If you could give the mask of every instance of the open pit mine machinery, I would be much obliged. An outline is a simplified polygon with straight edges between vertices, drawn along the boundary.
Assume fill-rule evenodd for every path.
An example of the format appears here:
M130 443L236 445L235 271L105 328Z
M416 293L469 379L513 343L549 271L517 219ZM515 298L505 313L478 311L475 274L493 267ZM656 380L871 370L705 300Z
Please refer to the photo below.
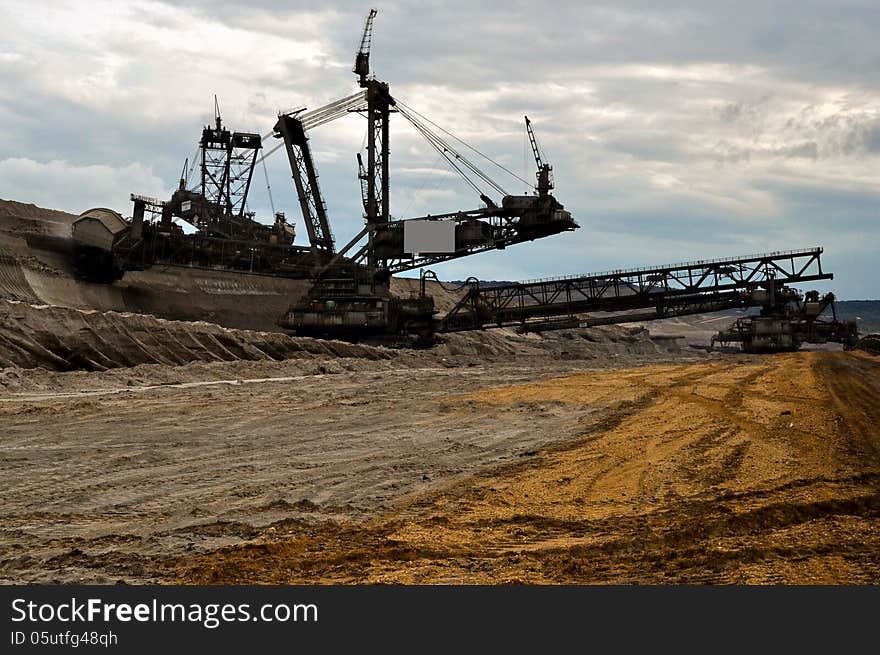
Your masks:
M80 275L96 281L111 282L131 270L141 270L155 264L192 266L313 280L309 293L278 320L282 327L304 334L353 339L418 334L425 343L433 332L434 313L432 297L400 298L390 293L390 279L393 274L577 229L578 225L553 195L552 168L542 157L530 120L525 123L538 168L534 194L511 195L473 162L474 153L526 184L524 180L391 95L388 83L378 79L370 72L370 51L375 10L369 11L353 68L358 80L359 92L310 111L303 109L280 113L272 131L265 135L231 132L224 127L215 98L215 123L205 127L191 167L185 164L178 188L167 202L132 194L134 208L130 222L106 209L89 210L74 223L73 232ZM405 219L392 218L390 204L390 115L401 115L476 193L484 205L476 209ZM362 114L368 121L364 155L357 154L365 226L350 241L337 250L310 145L309 131L352 113ZM294 227L273 206L274 226L261 225L245 207L255 168L282 147L287 156L309 242L307 247L293 245ZM264 141L271 136L281 141L260 156ZM198 189L189 189L197 167L200 172ZM187 234L173 219L190 224L195 231ZM499 193L501 200L495 201L486 193Z
M712 346L717 342L723 345L738 343L743 351L754 353L798 350L804 343L816 344L835 342L843 344L846 349L854 348L860 339L855 321L842 321L837 318L834 293L827 293L821 296L818 291L808 291L805 295L793 288L771 286L768 290L759 292L760 314L738 318L730 327L717 333L712 339Z
M299 109L280 113L272 131L265 135L229 131L224 127L216 97L214 124L204 127L196 156L184 164L178 188L167 201L132 194L133 214L129 222L111 210L97 209L84 213L73 225L77 265L84 278L110 283L131 270L141 270L155 264L197 267L312 280L311 289L279 318L279 326L296 334L393 344L431 345L438 333L512 326L524 332L646 320L744 307L761 307L761 317L745 317L716 338L722 343L739 342L745 350L776 350L816 341L854 342L856 326L818 316L833 303L833 296L803 298L787 285L834 277L822 271L819 248L485 287L474 279L454 309L439 321L423 280L421 294L401 298L390 292L390 278L394 274L578 229L578 224L552 194L554 178L527 116L524 123L537 168L533 194L511 195L475 163L476 155L524 183L521 177L448 132L390 93L389 84L371 75L370 52L375 9L367 15L354 66L360 91L314 110ZM483 204L476 209L405 219L392 218L390 204L390 119L393 113L405 119L473 190ZM356 155L365 226L341 248L337 248L310 143L310 131L354 112L367 118L365 153ZM282 148L286 153L309 245L294 245L294 226L275 208L264 160ZM274 217L273 225L260 224L246 208L256 166L262 166ZM186 234L174 219L190 224L195 231ZM270 136L280 142L260 154ZM497 203L488 193L501 195Z
M850 348L858 341L856 322L837 320L833 293L820 297L815 290L804 295L787 285L833 279L833 274L822 269L822 247L805 249L700 261L657 267L649 267L484 287L475 279L458 302L437 325L438 333L508 326L523 332L533 332L645 321L746 308L760 308L760 315L740 317L729 330L721 331L712 341L724 344L738 342L746 352L770 352L798 349L801 344L835 342ZM828 309L833 317L824 317Z

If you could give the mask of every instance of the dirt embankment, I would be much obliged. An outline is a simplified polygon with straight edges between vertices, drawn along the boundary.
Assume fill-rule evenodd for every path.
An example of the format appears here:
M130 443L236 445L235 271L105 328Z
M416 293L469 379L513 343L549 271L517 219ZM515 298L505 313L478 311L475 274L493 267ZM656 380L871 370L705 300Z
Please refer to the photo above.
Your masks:
M579 437L521 461L480 474L434 493L420 495L365 524L291 520L260 533L251 543L195 557L178 557L171 569L178 580L205 583L301 583L305 582L394 583L631 583L878 583L880 572L880 362L869 357L842 353L802 353L725 363L649 367L619 372L578 374L534 383L487 389L445 400L453 417L485 412L531 414L538 430L546 413L595 404L598 410L580 418Z
M145 271L127 273L123 279L113 284L94 284L79 279L72 268L70 230L74 215L11 201L0 201L0 298L17 301L78 309L148 314L171 320L208 321L231 328L266 331L279 331L276 321L308 287L308 281L178 267L155 266Z
M77 216L67 212L39 207L33 204L0 199L0 231L24 236L33 235L65 237L70 236L70 226Z
M144 314L90 311L0 299L0 368L100 371L149 364L177 366L193 362L215 362L249 360L277 361L315 357L386 359L401 356L401 352L379 347L291 336L282 333L231 329L209 322L171 321ZM448 365L476 365L481 362L532 359L616 361L643 355L661 355L678 350L674 343L653 341L645 329L605 328L562 332L546 335L520 335L508 330L446 335L439 345L430 350L407 353L411 359L425 363L440 361Z
M204 322L169 321L145 315L76 310L52 306L37 306L0 300L0 369L7 367L97 371L148 364L179 365L197 361L216 362L246 360L267 360L272 361L316 357L355 357L367 359L388 359L395 353L386 349L341 342L292 337L281 333L235 330Z
M145 271L128 272L122 280L110 285L89 283L77 278L71 266L71 225L76 215L13 201L0 200L0 299L80 309L148 314L171 320L207 321L231 328L266 331L281 331L275 321L308 290L309 281L181 267L155 266ZM426 282L440 313L448 311L457 301L457 294L431 280ZM419 279L402 278L392 280L392 292L405 296L419 293Z

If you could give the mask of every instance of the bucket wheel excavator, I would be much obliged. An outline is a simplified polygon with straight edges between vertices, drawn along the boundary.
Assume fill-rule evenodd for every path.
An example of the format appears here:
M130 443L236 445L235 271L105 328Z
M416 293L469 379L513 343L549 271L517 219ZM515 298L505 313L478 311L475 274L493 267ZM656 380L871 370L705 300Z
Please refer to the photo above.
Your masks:
M802 343L837 341L849 348L858 338L854 325L822 313L834 308L833 295L803 294L785 285L833 277L821 269L821 248L782 252L485 287L473 279L457 305L439 321L423 281L420 294L400 298L390 291L391 275L574 230L580 227L553 194L553 170L541 148L531 120L525 116L525 128L536 166L536 182L529 182L444 129L390 92L389 84L371 73L370 55L375 11L367 15L353 69L360 90L315 110L300 109L280 113L272 131L265 135L231 132L223 125L216 97L214 124L205 126L192 169L185 164L178 189L167 202L133 195L134 211L130 224L109 209L88 211L73 226L78 262L85 276L106 283L156 263L311 279L311 289L278 319L280 327L298 334L400 345L432 345L436 333L510 326L526 332L648 320L742 307L761 307L761 315L744 317L714 337L717 343L739 343L747 352L795 349ZM407 122L468 186L482 203L478 208L404 219L393 218L390 205L390 119L395 114ZM365 225L339 248L320 187L309 132L353 112L367 120L365 151L356 155ZM294 245L294 227L274 207L264 159L283 148L286 154L310 245ZM245 206L256 165L262 163L276 224L270 226L257 222ZM533 189L529 194L513 195L484 170L485 162ZM188 222L196 232L187 235L173 220ZM199 186L188 187L197 165L201 173ZM273 136L280 142L263 152L264 141ZM159 220L144 221L146 211Z
M366 339L391 343L432 344L435 321L433 299L425 294L408 298L399 298L390 292L390 279L393 274L561 233L578 227L568 211L552 196L551 166L543 160L530 120L525 123L538 168L534 195L510 195L473 161L475 154L521 180L517 175L443 129L390 93L389 85L370 73L371 37L376 10L371 10L367 17L353 70L363 91L309 113L297 112L280 115L274 135L284 140L313 254L313 284L306 297L293 305L279 320L279 325L298 334L353 340ZM414 128L474 191L484 205L475 209L404 219L393 219L390 212L389 127L391 114L398 114ZM337 252L330 230L330 225L318 185L306 130L354 111L367 118L366 153L356 155L362 194L364 227ZM497 203L488 193L501 195Z

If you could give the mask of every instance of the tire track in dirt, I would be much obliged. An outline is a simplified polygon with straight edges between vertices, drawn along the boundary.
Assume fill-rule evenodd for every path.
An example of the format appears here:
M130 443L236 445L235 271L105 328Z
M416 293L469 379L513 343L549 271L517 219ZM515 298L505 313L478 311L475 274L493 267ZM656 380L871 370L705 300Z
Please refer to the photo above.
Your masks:
M880 579L880 461L876 454L880 416L880 375L875 361L847 353L801 353L770 357L759 364L697 365L556 378L541 383L480 391L452 402L453 411L514 410L522 403L560 402L574 404L592 396L625 398L590 416L596 428L530 459L467 478L437 492L419 495L366 523L279 524L254 539L255 543L165 563L173 579L205 583L255 582L464 583L532 582L877 583Z
M854 438L849 443L857 456L864 456L876 463L880 460L880 424L877 419L877 403L880 396L880 364L875 357L862 354L855 354L845 358L825 358L816 360L815 367L825 382L835 410L845 423Z
M549 369L531 367L461 367L427 366L414 355L401 355L401 360L314 360L310 362L203 364L184 367L147 367L127 373L42 373L32 391L5 394L0 400L4 437L0 450L0 472L6 484L0 515L0 579L10 581L111 581L115 577L143 581L167 574L159 563L172 554L201 551L256 538L267 524L279 521L359 521L389 507L404 494L436 487L486 465L529 458L517 456L565 439L589 412L583 407L523 407L503 415L491 407L466 407L447 392L458 388L462 397L477 389L546 377ZM261 371L279 377L245 377ZM553 373L571 368L560 363ZM534 430L536 417L544 429Z

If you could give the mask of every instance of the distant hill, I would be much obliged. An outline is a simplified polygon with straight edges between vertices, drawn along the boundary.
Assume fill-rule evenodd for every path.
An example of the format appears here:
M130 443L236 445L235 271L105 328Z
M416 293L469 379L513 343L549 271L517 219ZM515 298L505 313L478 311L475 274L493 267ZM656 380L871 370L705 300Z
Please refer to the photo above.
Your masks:
M860 333L864 334L873 333L880 333L880 300L858 300L856 301L839 301L836 303L837 307L838 317L842 319L858 319L858 325Z

